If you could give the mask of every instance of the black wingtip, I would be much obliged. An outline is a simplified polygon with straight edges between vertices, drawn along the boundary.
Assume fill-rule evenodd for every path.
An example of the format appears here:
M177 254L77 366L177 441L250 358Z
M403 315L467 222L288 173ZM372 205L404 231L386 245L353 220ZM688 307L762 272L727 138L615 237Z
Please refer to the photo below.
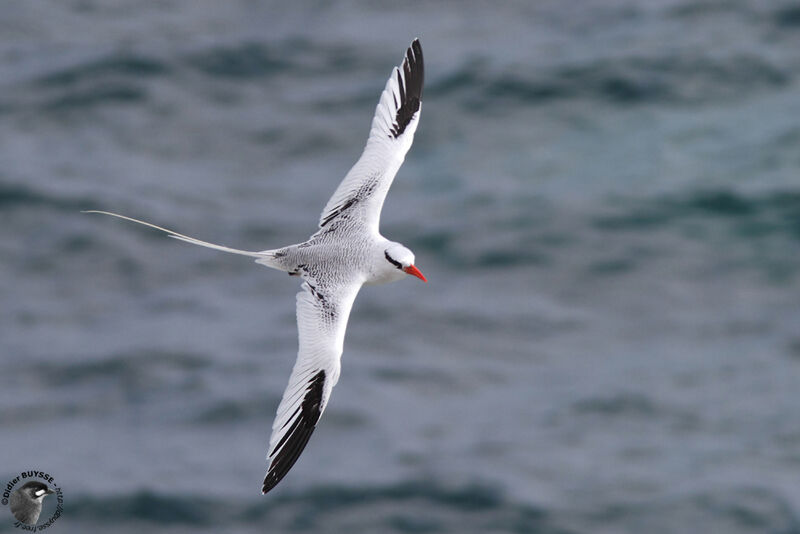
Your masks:
M414 56L419 66L419 97L421 101L422 96L424 81L424 62L421 44L418 38L415 38L412 42L411 46L409 50L413 51Z
M409 67L411 79L408 79L409 72L406 72L407 78L408 92L420 100L422 100L423 87L424 83L424 61L422 49L419 39L417 38L412 41L411 46L407 49L406 58L404 62L404 68L408 65Z
M403 73L404 83L398 72L398 83L401 102L395 117L395 121L390 131L392 137L397 138L402 134L414 115L420 109L424 82L424 61L421 46L418 39L415 39L407 50L401 66Z
M321 407L326 373L321 369L309 382L298 415L287 432L274 449L278 452L272 459L266 476L263 482L261 493L265 494L275 487L286 475L296 462L307 444L321 415Z

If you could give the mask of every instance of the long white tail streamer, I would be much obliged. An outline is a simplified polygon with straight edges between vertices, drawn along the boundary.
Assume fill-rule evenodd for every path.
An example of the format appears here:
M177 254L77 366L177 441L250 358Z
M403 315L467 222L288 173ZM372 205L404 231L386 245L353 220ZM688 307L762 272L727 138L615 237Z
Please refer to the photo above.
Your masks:
M165 232L169 237L184 241L193 244L225 252L253 257L260 258L264 258L271 255L268 251L263 252L249 251L231 248L207 242L181 234L172 230L147 222L123 215L111 212L98 210L85 210L81 213L90 213L107 215L136 223L156 229Z

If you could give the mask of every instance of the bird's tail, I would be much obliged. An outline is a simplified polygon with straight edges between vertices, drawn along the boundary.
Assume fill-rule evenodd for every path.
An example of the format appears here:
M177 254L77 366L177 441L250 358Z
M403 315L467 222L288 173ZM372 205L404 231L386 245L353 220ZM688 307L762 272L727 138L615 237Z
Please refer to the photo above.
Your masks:
M275 251L268 250L259 252L255 251L248 251L231 248L207 242L181 234L172 230L161 227L154 224L119 214L111 212L96 210L86 210L81 213L90 213L101 214L115 217L150 227L164 232L170 237L193 244L224 252L253 257L257 258L256 262L272 267L279 268L270 261L275 255Z

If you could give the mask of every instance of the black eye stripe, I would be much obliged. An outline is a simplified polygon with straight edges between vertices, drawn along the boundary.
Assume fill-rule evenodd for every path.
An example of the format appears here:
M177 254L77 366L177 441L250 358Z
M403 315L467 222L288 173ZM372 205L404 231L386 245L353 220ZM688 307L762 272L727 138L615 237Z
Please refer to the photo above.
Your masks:
M403 267L401 263L393 259L388 253L388 251L385 251L385 258L399 269L402 269Z

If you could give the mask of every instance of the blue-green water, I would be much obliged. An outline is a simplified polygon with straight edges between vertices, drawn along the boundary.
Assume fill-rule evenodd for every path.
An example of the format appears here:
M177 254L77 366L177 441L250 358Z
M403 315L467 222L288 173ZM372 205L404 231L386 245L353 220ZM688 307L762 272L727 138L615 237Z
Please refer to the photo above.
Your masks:
M28 1L4 4L0 32L0 479L27 468L52 472L64 491L64 512L52 532L242 532L799 533L800 518L800 3L782 2L651 1L468 3L344 2L340 3ZM415 36L422 40L427 67L423 112L416 140L384 206L382 231L412 248L429 283L404 282L362 290L350 318L340 383L303 456L280 486L266 497L259 495L270 425L295 357L294 280L240 258L193 247L123 222L78 213L83 209L111 209L201 238L252 250L300 241L314 231L321 208L363 147L375 104L391 68ZM14 531L9 510L0 507L0 532Z

